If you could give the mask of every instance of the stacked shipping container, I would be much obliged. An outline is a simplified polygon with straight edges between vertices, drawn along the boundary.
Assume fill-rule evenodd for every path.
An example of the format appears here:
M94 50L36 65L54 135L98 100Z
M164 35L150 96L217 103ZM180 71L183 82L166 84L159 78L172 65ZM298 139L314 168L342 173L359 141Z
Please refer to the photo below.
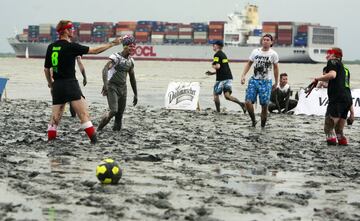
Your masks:
M73 22L74 28L74 37L75 41L84 42L94 42L99 43L106 42L111 38L127 35L134 35L138 43L146 43L161 44L165 43L174 44L204 44L216 40L224 40L224 26L225 22L221 21L212 21L208 24L204 23L193 23L189 24L157 22L153 21L140 21L136 22L130 21L119 21L114 25L110 22L103 22L85 23ZM315 24L287 22L277 22L267 21L262 23L262 29L255 29L250 31L246 37L248 45L258 44L262 35L269 33L274 37L274 44L282 46L291 46L304 47L308 45L308 35L309 27ZM17 36L20 41L41 42L48 42L55 41L58 37L54 25L50 24L41 24L39 25L29 25L28 28L24 29L22 34ZM329 32L325 37L319 35L318 39L327 37L325 41L334 42L333 32ZM328 32L326 28L322 32Z
M211 21L209 24L209 29L208 38L209 42L211 42L215 40L223 40L224 38L224 26L225 22L221 21Z
M79 30L79 41L82 42L91 42L92 40L92 34L93 24L91 23L80 23Z
M279 45L288 46L292 45L293 33L293 22L280 22L278 23L277 40L277 44Z
M114 31L115 37L117 37L127 35L134 35L135 29L136 31L136 26L137 26L136 22L128 21L120 21L118 22L117 22L114 28L115 29Z
M156 22L150 21L138 21L135 33L135 37L137 42L142 43L146 43L150 41L151 33L152 28Z
M51 25L53 24L40 24L39 27L39 33L38 37L39 42L47 42L51 41L56 40L56 33L55 28Z
M181 43L189 44L193 43L193 29L191 25L189 24L180 24L179 29L179 38L178 42Z
M274 42L275 45L277 42L277 36L278 22L263 22L262 24L263 30L262 28L262 33L263 35L267 34L271 34L273 38Z
M92 34L92 41L97 43L102 42L107 42L110 37L113 37L114 33L113 30L113 23L111 22L95 22L93 23Z
M38 41L39 33L39 26L37 25L29 25L28 28L28 41L32 42L33 41Z
M295 37L294 38L294 46L304 47L307 46L308 36L308 28L309 24L302 24L297 26L297 33Z
M191 23L191 25L193 29L193 43L196 44L206 44L208 40L208 25L204 23Z
M157 23L157 25L152 28L151 41L151 42L156 44L160 44L164 43L165 28L165 24L161 23Z
M164 43L170 43L175 44L173 43L178 43L179 35L179 23L166 23L165 28L165 36Z

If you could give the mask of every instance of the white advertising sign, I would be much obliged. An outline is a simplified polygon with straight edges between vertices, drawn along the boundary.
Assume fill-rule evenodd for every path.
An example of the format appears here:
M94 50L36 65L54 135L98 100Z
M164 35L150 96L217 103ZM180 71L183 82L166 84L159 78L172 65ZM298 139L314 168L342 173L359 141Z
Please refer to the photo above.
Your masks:
M326 111L328 102L327 89L323 88L319 89L315 88L307 98L305 93L303 89L302 88L299 92L299 100L297 105L295 109L295 114L297 115L301 114L308 115L312 115L325 116ZM355 117L360 117L360 89L353 89L355 90L350 90L352 91L353 103L354 107Z
M200 86L199 82L170 82L167 91L165 95L165 108L169 109L186 110L196 110L198 106L199 96L200 90Z

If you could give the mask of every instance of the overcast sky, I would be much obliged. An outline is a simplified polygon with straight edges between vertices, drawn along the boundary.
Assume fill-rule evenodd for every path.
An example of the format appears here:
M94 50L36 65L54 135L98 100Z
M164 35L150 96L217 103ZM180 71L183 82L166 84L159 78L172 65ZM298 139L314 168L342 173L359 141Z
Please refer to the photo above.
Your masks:
M357 43L360 35L360 27L358 23L360 20L360 0L252 0L247 1L233 0L118 0L92 1L94 0L63 0L59 1L39 0L1 0L0 3L0 52L14 52L5 39L14 35L16 28L19 32L30 24L51 23L55 24L61 19L66 19L83 22L106 21L110 21L114 22L121 21L154 20L174 22L205 22L213 20L226 20L228 14L238 5L243 6L248 3L259 5L260 21L289 21L310 22L333 26L338 28L338 46L344 49L344 59L349 60L360 59L360 54L358 51L360 47Z

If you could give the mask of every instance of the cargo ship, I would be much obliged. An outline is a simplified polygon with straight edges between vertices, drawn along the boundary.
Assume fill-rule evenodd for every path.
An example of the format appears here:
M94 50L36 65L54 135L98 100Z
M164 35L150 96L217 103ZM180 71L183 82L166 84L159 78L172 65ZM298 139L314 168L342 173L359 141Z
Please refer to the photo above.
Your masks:
M82 44L94 47L111 40L118 36L122 36L127 34L134 35L137 41L136 51L134 55L135 60L187 61L211 61L213 54L211 43L215 40L222 40L225 44L224 50L231 62L242 62L247 60L252 50L260 45L260 41L263 34L268 33L272 34L274 38L273 49L278 52L281 63L312 63L325 62L325 54L328 49L337 45L337 28L318 24L299 22L277 21L269 21L259 22L258 7L254 5L248 4L242 10L238 10L228 15L228 21L193 22L188 24L153 21L120 21L116 23L108 22L101 22L87 23L73 22L75 29L73 40ZM39 25L30 25L22 31L24 32L8 39L18 58L44 58L48 44L58 38L54 24L41 24ZM97 55L83 55L88 59L107 59L110 54L121 51L121 45Z

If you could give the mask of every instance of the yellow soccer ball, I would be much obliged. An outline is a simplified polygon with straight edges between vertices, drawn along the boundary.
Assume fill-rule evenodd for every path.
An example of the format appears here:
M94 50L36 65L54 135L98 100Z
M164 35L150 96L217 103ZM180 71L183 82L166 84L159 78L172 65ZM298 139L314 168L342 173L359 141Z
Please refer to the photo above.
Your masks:
M101 183L104 184L117 184L119 181L122 175L122 171L117 162L111 159L104 159L96 168L96 176Z

